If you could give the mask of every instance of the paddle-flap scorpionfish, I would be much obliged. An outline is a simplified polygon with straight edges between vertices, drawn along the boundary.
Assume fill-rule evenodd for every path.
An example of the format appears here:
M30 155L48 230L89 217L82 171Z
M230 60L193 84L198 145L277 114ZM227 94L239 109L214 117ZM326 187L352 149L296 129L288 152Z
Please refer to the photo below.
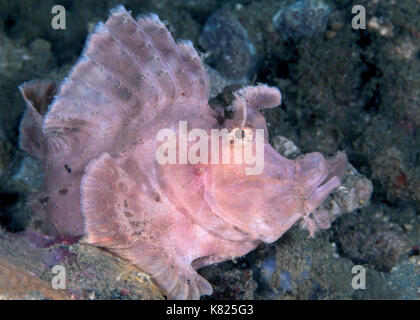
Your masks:
M236 92L231 107L235 112L233 117L220 122L220 115L209 106L209 79L199 55L190 41L175 42L165 25L153 14L134 19L123 6L113 9L107 21L99 24L87 40L82 56L57 89L49 80L24 83L20 88L28 108L21 124L20 144L23 149L43 160L45 171L46 213L48 222L57 234L83 237L85 242L102 247L131 262L150 274L169 299L197 299L212 292L212 286L195 271L199 268L244 255L255 248L261 241L273 243L296 222L302 218L311 235L319 228L329 228L328 216L317 208L330 193L341 184L341 178L348 163L344 153L338 153L334 159L327 160L319 153L310 153L297 160L289 160L278 154L268 142L266 121L260 109L277 107L281 101L280 90L265 85L247 86ZM263 166L258 174L247 174L248 162L226 162L215 151L227 150L228 156L235 154L234 140L242 141L244 134L251 143L251 151L263 155ZM168 159L175 153L176 163L161 164L157 156L163 144L173 140L179 141L174 150L168 149L159 155ZM211 129L227 129L224 144L219 140L213 144ZM183 149L191 156L205 161L186 161L179 151ZM175 133L159 141L162 129ZM188 136L183 145L180 140L183 129ZM258 141L257 129L264 132Z

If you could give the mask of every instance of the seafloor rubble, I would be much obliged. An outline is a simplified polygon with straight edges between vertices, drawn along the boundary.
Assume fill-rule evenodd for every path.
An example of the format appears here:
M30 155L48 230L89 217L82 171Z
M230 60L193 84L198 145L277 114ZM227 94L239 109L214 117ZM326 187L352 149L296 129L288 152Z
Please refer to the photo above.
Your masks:
M26 291L0 290L0 298L13 298L156 299L162 298L145 273L102 251L71 239L52 239L41 234L46 231L41 218L32 214L27 205L33 201L31 194L42 190L42 171L39 163L18 148L18 126L25 107L17 89L19 83L36 78L49 78L60 82L79 55L87 34L97 22L106 18L109 9L120 3L133 10L133 14L154 12L167 22L174 37L188 39L201 51L210 71L212 90L211 105L225 107L232 101L232 93L243 85L263 82L281 88L284 103L279 108L265 111L273 146L283 155L294 158L305 152L319 151L329 157L339 149L346 153L353 167L347 172L344 184L323 205L335 219L331 229L317 233L315 239L309 239L307 232L295 226L276 242L270 245L262 245L245 257L205 268L200 271L213 285L215 292L209 299L356 299L377 298L418 299L420 283L419 247L420 243L420 134L420 2L411 0L389 1L360 0L356 3L366 7L367 30L352 30L351 25L353 0L321 1L328 9L326 28L310 29L305 35L305 25L295 25L285 33L272 21L278 12L308 7L291 0L193 1L178 0L146 1L105 1L99 6L93 2L63 1L67 10L67 30L53 30L50 25L52 1L0 1L0 269L9 271L0 274L0 285L6 276L28 284ZM240 30L235 48L224 45L226 31L212 30L211 46L220 46L219 50L212 50L200 43L207 20L218 12L234 23L223 24L223 28L233 27L232 34ZM68 270L68 292L52 292L40 285L37 293L33 288L40 281L49 284L53 276L51 269L56 263L65 265ZM353 265L365 265L367 272L366 290L354 290L351 285ZM231 68L238 68L231 79L216 69L230 60L235 61Z

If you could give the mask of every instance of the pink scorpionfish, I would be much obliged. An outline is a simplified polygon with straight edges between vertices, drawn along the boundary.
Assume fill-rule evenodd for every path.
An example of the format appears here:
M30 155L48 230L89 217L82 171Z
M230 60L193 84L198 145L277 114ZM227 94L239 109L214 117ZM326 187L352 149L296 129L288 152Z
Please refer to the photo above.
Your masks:
M46 80L29 82L19 86L28 108L21 125L20 143L22 148L43 161L45 167L46 219L57 235L82 236L85 242L102 247L131 262L151 275L164 294L173 299L195 299L212 293L212 286L195 271L199 268L244 255L255 248L262 241L270 243L275 241L301 218L312 236L318 228L329 228L328 213L316 209L330 193L341 184L341 178L347 166L345 154L339 153L329 161L319 153L310 153L297 160L289 160L278 154L269 144L265 119L259 109L276 107L282 101L279 89L262 85L245 87L236 93L231 107L235 112L233 118L220 121L220 115L209 107L209 79L199 55L190 41L175 42L168 30L156 15L141 16L136 20L121 6L113 10L106 23L100 23L89 37L81 57L57 90L52 82ZM157 137L162 128L173 130L175 137L179 137L180 121L187 124L189 133L194 128L202 129L191 142L190 137L184 147L200 157L206 155L202 149L198 150L194 140L201 137L200 145L210 145L210 130L226 128L230 134L238 130L242 133L258 129L264 130L260 151L253 143L252 152L263 152L264 166L259 174L246 174L247 163L183 162L179 155L177 164L160 164L157 159L157 152L162 143ZM227 143L229 153L233 154L234 142ZM219 159L212 148L207 156ZM174 151L182 150L179 142ZM168 149L164 156L173 151Z

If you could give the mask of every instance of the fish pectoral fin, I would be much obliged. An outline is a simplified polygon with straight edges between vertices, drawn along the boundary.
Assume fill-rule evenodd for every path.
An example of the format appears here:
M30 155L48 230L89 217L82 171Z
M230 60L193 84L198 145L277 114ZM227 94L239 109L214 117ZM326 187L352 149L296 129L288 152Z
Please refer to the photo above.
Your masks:
M135 239L135 235L141 232L143 227L144 230L147 219L141 205L141 197L142 191L136 183L117 163L108 153L103 153L97 158L91 161L87 166L81 182L81 210L85 223L85 241L92 244L109 248L119 247L128 245Z
M171 299L198 299L203 294L211 294L212 290L211 285L192 268L190 262L184 260L173 250L161 242L165 232L163 227L168 220L162 213L164 208L151 194L143 190L129 174L107 153L103 153L96 159L90 162L86 168L81 184L81 208L85 223L85 235L83 242L106 248L115 254L129 261L150 275L162 291Z

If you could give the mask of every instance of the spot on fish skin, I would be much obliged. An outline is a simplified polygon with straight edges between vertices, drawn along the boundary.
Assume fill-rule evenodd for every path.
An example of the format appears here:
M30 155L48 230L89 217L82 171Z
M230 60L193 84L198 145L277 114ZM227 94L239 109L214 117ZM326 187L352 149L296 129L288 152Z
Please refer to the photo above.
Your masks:
M129 101L132 95L131 91L126 87L124 86L123 86L115 88L117 89L117 93L120 98L124 101Z
M159 193L155 193L154 192L153 197L156 202L161 202L161 198Z
M125 182L121 181L118 183L118 187L121 192L126 193L129 189L129 188Z
M66 164L65 163L64 167L68 173L72 173L72 171L71 167Z
M144 75L140 74L136 74L136 75L132 77L131 76L129 80L131 84L131 86L135 89L140 89L142 86L142 82L147 78Z

